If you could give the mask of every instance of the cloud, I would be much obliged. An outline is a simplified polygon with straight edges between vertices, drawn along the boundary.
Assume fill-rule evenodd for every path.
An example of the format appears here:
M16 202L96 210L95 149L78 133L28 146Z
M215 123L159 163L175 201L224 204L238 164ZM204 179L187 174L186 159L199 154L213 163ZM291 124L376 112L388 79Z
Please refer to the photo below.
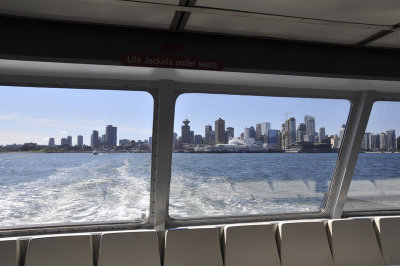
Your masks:
M66 135L67 133L67 131L63 130L61 131L59 131L59 135Z
M14 120L19 118L19 117L18 115L14 113L15 114L1 115L0 116L0 120Z

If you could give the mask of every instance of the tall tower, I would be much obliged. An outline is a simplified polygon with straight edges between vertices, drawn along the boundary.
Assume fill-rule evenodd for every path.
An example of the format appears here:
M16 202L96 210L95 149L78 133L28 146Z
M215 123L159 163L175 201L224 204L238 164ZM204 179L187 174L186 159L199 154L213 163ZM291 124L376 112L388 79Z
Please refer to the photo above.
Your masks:
M234 128L230 127L227 127L225 134L225 143L229 143L229 140L234 138Z
M325 131L325 127L321 127L319 130L319 136L318 134L319 139L319 143L323 143L325 139L326 135Z
M91 145L93 148L97 148L99 144L99 132L97 130L93 130L91 137Z
M304 140L304 136L306 135L306 127L305 123L301 123L298 125L296 141L301 142L305 141Z
M77 138L77 145L80 147L84 146L83 145L83 136L82 135L78 135Z
M312 116L306 115L305 118L306 131L306 135L308 135L308 138L310 142L314 142L315 134L315 118Z
M112 125L107 125L106 128L106 137L105 142L107 147L113 147L117 146L117 127L113 127Z
M225 120L224 120L220 118L219 119L215 121L215 144L225 144Z
M184 124L181 128L181 132L182 144L190 144L190 127L189 125L190 121L186 118L187 119L183 120L183 124Z
M290 117L286 122L287 136L287 141L289 145L295 142L296 142L296 121L294 117Z
M204 140L205 144L209 144L209 145L211 144L213 139L212 136L212 126L210 125L206 125L205 127L205 131Z
M340 147L343 140L344 134L344 133L346 126L344 123L341 127L339 137L339 141L338 146Z
M48 146L51 147L55 147L55 139L53 138L49 138L49 141Z
M72 136L68 136L67 138L68 142L68 146L72 147Z

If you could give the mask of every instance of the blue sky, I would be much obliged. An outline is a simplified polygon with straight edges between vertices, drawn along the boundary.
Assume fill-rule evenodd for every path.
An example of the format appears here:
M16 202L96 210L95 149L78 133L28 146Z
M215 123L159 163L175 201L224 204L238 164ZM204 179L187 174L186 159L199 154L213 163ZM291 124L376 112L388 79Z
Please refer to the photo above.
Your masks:
M0 145L17 143L34 142L47 145L49 137L54 137L57 145L61 138L71 135L75 145L77 135L83 135L85 144L90 144L90 136L93 129L99 130L100 134L104 134L106 125L111 124L118 127L118 139L146 139L151 136L152 130L153 108L153 99L151 95L145 92L89 90L16 87L0 87ZM209 124L214 127L215 120L220 117L225 120L226 127L230 126L235 128L235 136L239 136L245 126L249 127L261 122L270 122L273 129L280 129L281 125L285 119L285 112L289 113L287 117L295 117L297 125L304 120L304 115L311 115L315 117L317 130L321 127L326 127L326 134L339 134L340 126L346 122L350 106L349 102L345 100L288 98L268 97L201 94L185 94L178 97L176 105L174 131L180 135L182 122L186 117L191 121L190 125L195 134L204 134L204 125ZM400 103L384 102L386 103L375 103L367 131L377 133L393 128L399 136L400 130Z

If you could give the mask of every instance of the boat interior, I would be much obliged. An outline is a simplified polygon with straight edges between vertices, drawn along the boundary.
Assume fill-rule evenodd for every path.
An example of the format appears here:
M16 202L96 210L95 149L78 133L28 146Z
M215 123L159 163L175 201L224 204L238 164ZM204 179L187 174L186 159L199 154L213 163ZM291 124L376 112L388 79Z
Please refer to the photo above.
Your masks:
M370 209L346 209L345 205L373 104L378 101L398 102L400 98L400 16L400 1L303 1L285 0L275 1L253 0L249 1L231 0L141 0L1 0L0 5L0 85L39 88L54 88L129 91L146 91L154 98L149 213L144 221L133 220L78 223L30 224L0 228L0 265L15 266L50 266L162 265L166 266L261 265L400 265L400 206L389 208L381 206ZM348 100L351 106L343 138L323 208L316 212L296 212L176 218L170 216L171 168L175 104L178 96L186 93L336 99ZM168 64L168 59L186 59L186 65ZM378 193L394 192L391 197L399 197L399 190L388 187ZM146 57L154 62L144 62Z

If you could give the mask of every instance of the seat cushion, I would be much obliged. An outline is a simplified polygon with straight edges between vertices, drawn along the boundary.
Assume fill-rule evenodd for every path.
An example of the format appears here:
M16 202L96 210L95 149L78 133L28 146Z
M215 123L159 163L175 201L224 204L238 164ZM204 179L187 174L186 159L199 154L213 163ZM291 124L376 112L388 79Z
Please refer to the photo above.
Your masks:
M376 228L379 234L377 234L384 260L387 265L400 265L400 217L376 217L375 220Z
M20 253L19 248L19 242L15 239L0 239L0 265L14 266L18 266L19 256Z

